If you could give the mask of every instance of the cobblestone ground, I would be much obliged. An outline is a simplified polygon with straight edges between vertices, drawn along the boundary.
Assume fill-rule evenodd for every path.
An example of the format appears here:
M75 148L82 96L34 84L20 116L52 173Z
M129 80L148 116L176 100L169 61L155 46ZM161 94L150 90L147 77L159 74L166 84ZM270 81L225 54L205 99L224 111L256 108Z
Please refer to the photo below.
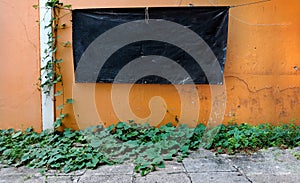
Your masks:
M62 182L69 183L142 183L164 183L168 182L175 183L185 183L218 182L222 183L227 182L231 183L235 182L242 183L256 182L285 183L300 183L300 160L297 160L293 154L300 151L300 148L281 150L277 148L271 148L267 150L262 150L251 155L240 154L232 155L221 155L217 156L213 153L209 151L201 149L191 154L189 158L184 159L182 163L170 162L166 162L166 168L160 169L143 177L133 171L134 165L130 164L107 166L102 166L94 170L83 170L77 171L67 174L56 171L48 171L42 176L37 169L30 169L23 167L18 168L10 167L4 167L4 165L0 165L0 183L16 183L20 182L37 183L43 182L52 183L58 183Z

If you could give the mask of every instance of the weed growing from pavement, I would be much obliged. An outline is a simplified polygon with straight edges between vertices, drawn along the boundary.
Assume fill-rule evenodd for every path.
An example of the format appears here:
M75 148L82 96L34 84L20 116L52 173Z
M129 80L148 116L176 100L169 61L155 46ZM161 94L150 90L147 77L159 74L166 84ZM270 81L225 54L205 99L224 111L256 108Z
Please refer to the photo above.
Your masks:
M92 169L104 164L116 164L131 161L135 163L135 171L143 175L155 170L158 167L163 168L165 161L175 160L180 161L187 156L193 150L203 147L201 138L206 130L204 125L200 124L195 128L189 128L183 125L175 127L170 124L165 125L158 128L143 124L127 123L121 122L117 124L104 129L102 126L93 127L79 131L73 131L70 129L66 129L62 132L56 131L44 131L41 133L35 133L31 127L23 132L12 129L4 130L0 130L0 162L4 164L18 166L24 165L28 167L39 168L43 170L56 169L66 172L87 168ZM259 149L277 146L284 148L291 148L300 146L300 127L290 124L278 126L274 126L267 124L255 126L244 124L239 125L233 124L228 126L222 125L218 126L219 132L215 137L212 144L205 145L204 148L213 150L220 153L252 152ZM297 153L295 156L299 157Z
M293 154L299 161L300 159L300 151L296 152Z

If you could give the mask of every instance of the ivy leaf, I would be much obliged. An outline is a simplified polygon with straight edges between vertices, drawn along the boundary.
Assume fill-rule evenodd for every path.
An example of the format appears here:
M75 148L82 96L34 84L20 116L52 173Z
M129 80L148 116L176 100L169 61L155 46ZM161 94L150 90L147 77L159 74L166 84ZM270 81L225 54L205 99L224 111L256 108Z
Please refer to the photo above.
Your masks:
M63 119L67 116L69 115L67 114L60 114L60 117L58 118Z
M25 162L25 161L29 160L30 157L29 154L24 154L21 159L21 162Z
M60 110L64 108L64 104L60 105L55 108L58 110Z
M19 137L22 133L23 132L19 131L17 132L12 135L12 139Z
M37 4L35 4L31 6L35 9L36 9L40 6Z
M54 123L54 128L57 128L61 126L62 124L62 120L59 118L58 117Z
M71 171L71 167L69 165L65 165L63 169L63 170L65 173L69 173Z
M71 42L69 41L65 42L62 42L63 47L67 47L71 45Z
M24 131L27 133L33 132L33 128L31 127L28 128Z
M171 154L168 154L164 156L163 159L164 160L168 161L173 160L173 158Z
M95 138L94 137L91 141L91 143L90 143L92 147L97 148L101 146L102 143L103 142Z
M74 102L75 101L71 98L70 98L66 100L66 103L69 104L73 104Z
M161 163L156 166L160 168L165 168L165 166L164 162L161 162Z
M65 8L71 9L72 7L72 5L71 4L68 4L63 6Z
M95 157L91 160L93 161L91 162L86 163L86 166L89 168L95 168L97 165L99 161L99 159Z

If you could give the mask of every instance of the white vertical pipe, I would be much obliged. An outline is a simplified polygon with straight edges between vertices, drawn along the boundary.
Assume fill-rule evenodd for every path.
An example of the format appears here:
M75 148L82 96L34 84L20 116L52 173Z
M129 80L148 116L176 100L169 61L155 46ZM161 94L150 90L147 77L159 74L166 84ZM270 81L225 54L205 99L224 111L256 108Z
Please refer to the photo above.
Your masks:
M40 63L41 67L43 67L47 64L47 60L52 59L52 58L43 59L47 54L44 50L48 48L47 41L48 43L48 34L52 32L52 28L51 27L45 28L46 25L48 25L52 17L52 13L50 9L47 10L46 5L45 7L47 0L39 0L40 21ZM52 98L53 96L53 87L50 92L50 95L45 94L43 88L41 92L42 104L42 129L44 130L49 129L53 129L54 115L54 102ZM41 83L45 82L45 72L41 71Z

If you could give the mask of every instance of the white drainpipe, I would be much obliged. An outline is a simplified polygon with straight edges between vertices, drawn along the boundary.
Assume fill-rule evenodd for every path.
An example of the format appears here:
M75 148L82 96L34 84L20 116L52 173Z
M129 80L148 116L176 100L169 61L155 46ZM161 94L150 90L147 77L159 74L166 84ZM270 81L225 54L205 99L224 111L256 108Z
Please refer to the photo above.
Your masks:
M51 27L47 28L44 26L48 25L52 17L52 13L51 10L47 10L45 6L45 5L48 0L39 0L40 23L40 63L41 67L45 66L48 60L42 59L48 54L43 51L48 48L47 41L48 43L48 38L47 34L52 32L52 28ZM54 102L52 96L53 98L53 87L49 95L45 94L43 88L41 92L42 106L42 129L44 130L49 129L53 129L54 115ZM45 74L42 70L41 73L41 82L43 83L45 80Z

